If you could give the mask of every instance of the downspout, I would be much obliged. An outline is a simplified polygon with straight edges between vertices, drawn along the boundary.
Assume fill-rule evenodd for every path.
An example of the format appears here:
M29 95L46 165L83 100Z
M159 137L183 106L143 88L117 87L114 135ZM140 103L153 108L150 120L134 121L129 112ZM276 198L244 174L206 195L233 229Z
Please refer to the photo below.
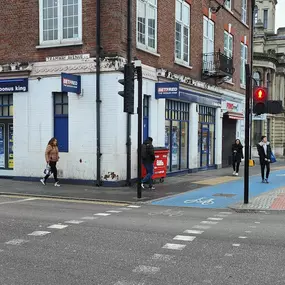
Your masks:
M100 22L101 14L101 0L97 0L96 3L96 145L97 149L96 152L97 164L96 168L97 172L97 179L96 186L101 186L101 152L101 125L100 114L101 106L100 85L100 67L101 45L101 20Z

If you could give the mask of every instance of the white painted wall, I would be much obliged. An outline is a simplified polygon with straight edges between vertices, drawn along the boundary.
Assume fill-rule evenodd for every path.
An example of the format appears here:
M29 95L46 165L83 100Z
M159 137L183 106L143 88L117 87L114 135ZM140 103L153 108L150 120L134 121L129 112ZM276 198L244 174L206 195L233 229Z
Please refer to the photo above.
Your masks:
M215 143L215 164L219 167L221 166L222 162L222 121L221 112L221 108L217 108L216 111L216 121L215 138L216 138Z

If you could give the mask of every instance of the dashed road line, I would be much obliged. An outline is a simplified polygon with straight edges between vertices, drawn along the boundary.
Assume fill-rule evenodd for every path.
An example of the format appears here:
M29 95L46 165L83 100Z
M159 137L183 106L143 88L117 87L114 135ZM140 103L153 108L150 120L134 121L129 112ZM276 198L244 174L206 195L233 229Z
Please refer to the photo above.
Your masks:
M178 235L174 237L173 240L188 241L193 241L197 238L194 236L188 236Z
M199 235L203 233L205 231L197 230L186 230L182 233L189 234L198 234Z
M209 224L214 225L218 223L219 222L211 221L202 221L201 224Z
M178 250L182 250L187 246L182 244L176 244L168 243L164 245L163 248L163 249Z
M245 233L252 233L252 231L247 231L249 230L245 231Z
M147 266L143 265L140 265L136 267L133 271L135 273L153 274L154 274L160 271L160 268L158 267Z
M213 216L217 217L224 218L228 217L228 215L223 215L217 214Z
M86 220L94 220L98 219L98 217L88 216L84 216L86 217L82 217L81 219Z
M69 220L71 221L66 221L63 223L72 224L80 224L84 222L85 221L77 220Z
M247 239L247 237L245 236L240 236L237 238L242 239Z
M234 254L226 253L225 256L228 257L232 257L233 255Z
M174 255L158 254L154 254L151 259L158 261L165 261L165 262L169 261L175 257Z
M129 205L128 208L141 208L141 206L133 205Z
M97 213L93 215L98 216L104 216L104 217L112 215L109 213Z
M196 225L191 228L196 229L204 229L204 230L212 228L210 226L200 225Z
M232 244L233 247L239 247L241 245L239 244Z
M233 213L231 212L219 212L219 214L224 214L229 215Z
M224 219L222 218L210 217L206 219L209 219L207 220L217 221L221 221Z
M255 224L260 224L260 222L255 222Z
M112 210L110 210L105 212L109 213L121 213L123 211Z
M63 229L68 227L68 225L57 224L53 224L55 225L52 225L46 228L53 229Z
M42 236L52 233L48 231L35 231L27 235L32 236Z
M123 207L125 208L118 208L121 210L131 210L131 208Z
M7 242L5 242L5 244L10 245L21 245L21 244L29 242L28 240L20 239L14 239L12 240L11 240Z

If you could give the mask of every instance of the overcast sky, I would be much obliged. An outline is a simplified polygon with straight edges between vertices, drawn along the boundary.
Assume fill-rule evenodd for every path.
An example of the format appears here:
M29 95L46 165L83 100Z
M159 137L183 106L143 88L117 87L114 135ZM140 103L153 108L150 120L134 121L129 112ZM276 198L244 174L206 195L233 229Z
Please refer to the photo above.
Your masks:
M276 30L280 27L285 27L285 0L278 0L278 3L276 7Z

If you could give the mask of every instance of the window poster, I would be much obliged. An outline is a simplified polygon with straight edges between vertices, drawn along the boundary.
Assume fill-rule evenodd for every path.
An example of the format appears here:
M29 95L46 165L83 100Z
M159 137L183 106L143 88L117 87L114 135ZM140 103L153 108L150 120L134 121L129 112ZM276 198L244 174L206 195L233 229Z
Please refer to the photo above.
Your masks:
M14 165L13 152L13 125L10 124L8 130L9 139L8 152L8 168L9 168L13 169Z
M0 125L0 168L5 168L5 151L4 136L5 134L4 129L4 125Z

